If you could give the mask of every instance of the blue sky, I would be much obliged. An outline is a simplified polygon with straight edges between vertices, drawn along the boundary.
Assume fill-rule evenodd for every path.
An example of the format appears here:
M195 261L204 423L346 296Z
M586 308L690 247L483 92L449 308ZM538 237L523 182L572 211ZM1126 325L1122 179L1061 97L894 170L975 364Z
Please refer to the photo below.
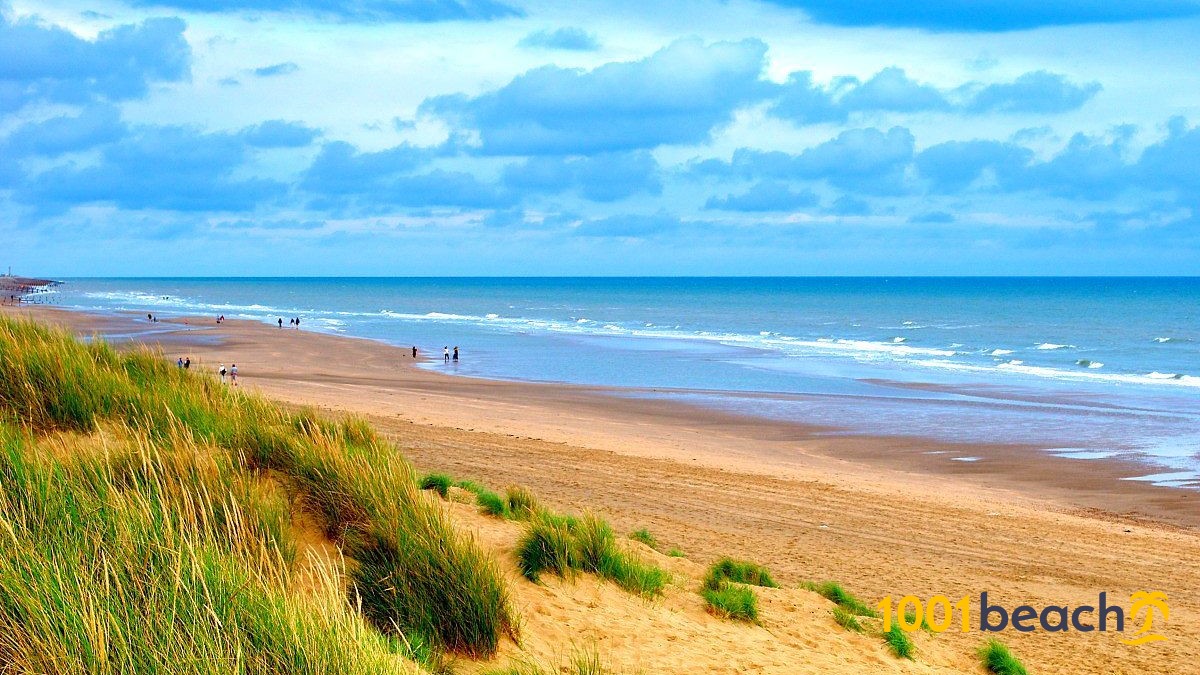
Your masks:
M546 1L536 0L36 0L0 0L0 266L49 275L1138 274L1200 274L1200 0L930 0L924 3L832 0Z

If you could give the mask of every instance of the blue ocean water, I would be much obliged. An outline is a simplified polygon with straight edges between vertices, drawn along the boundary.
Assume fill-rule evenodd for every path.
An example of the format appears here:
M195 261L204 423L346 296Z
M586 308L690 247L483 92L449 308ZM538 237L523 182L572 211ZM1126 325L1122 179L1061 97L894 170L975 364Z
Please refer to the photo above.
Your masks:
M1200 278L602 278L190 279L73 279L57 288L56 304L79 309L177 315L208 315L273 322L299 315L305 328L420 347L429 368L470 376L626 387L633 396L666 396L755 415L829 425L850 432L891 433L951 440L1029 442L1069 457L1123 456L1146 461L1148 479L1171 485L1193 485L1200 467ZM440 361L442 346L459 347L463 360L448 366Z

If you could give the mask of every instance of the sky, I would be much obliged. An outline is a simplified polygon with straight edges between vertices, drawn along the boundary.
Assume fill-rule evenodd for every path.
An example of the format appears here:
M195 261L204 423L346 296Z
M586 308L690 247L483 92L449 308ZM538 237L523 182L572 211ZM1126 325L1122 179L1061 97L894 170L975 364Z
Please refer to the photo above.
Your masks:
M1200 0L695 0L550 2L527 0L0 0L0 269L47 276L872 275L1200 275Z

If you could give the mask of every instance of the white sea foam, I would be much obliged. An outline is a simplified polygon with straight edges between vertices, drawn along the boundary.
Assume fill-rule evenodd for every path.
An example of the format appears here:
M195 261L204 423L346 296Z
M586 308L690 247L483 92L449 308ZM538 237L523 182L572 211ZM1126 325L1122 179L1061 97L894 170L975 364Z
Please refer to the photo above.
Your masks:
M729 346L770 350L792 358L838 356L863 362L888 361L904 366L981 373L1000 371L1041 378L1171 386L1200 387L1200 377L1169 372L1139 374L1101 371L1105 364L1089 361L1071 369L1028 365L1016 359L994 365L969 362L971 355L1008 356L1014 352L1010 349L964 352L955 351L962 343L954 343L950 349L906 344L905 338L895 337L888 342L831 337L805 338L764 330L747 333L684 330L680 326L656 327L648 322L605 322L577 316L558 320L504 316L494 313L475 315L441 312L407 313L385 309L361 312L305 310L293 307L275 307L256 303L243 305L203 302L183 297L171 297L136 291L121 292L89 292L84 297L103 302L106 309L123 309L222 314L256 320L273 320L279 316L303 316L316 328L342 332L348 321L379 319L400 321L473 324L496 330L520 332L533 331L658 339L709 341ZM1072 345L1041 342L1037 350L1069 349ZM324 317L339 317L324 323L319 320Z

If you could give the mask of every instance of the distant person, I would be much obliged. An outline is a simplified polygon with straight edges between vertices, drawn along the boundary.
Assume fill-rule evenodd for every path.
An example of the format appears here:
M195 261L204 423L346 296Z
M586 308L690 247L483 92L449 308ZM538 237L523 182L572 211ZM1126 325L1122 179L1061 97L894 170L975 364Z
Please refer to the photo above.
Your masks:
M230 372L231 382L233 386L237 386L237 382L238 370L236 364L232 364Z
M185 370L189 370L191 361L190 360L190 356L184 360L183 367Z
M459 359L459 349L456 345L453 349L453 354L452 358L456 363Z
M282 318L278 318L278 328L281 329L282 329Z
M300 325L300 319L301 318L297 317L295 319L295 325L296 329L298 329Z
M294 318L290 318L289 321L289 327L294 326L295 319Z
M148 322L152 322L153 320L153 315L149 313L148 312L147 317Z
M417 358L417 355L418 351L416 346L412 346L412 357L413 359Z
M180 357L177 360L177 368L178 368L182 369L184 365L183 359L184 358Z
M445 363L449 363L450 359L450 355L448 346L444 346L443 352L444 360Z
M224 365L220 363L219 370L219 374L221 383L224 384L226 380L227 371Z

